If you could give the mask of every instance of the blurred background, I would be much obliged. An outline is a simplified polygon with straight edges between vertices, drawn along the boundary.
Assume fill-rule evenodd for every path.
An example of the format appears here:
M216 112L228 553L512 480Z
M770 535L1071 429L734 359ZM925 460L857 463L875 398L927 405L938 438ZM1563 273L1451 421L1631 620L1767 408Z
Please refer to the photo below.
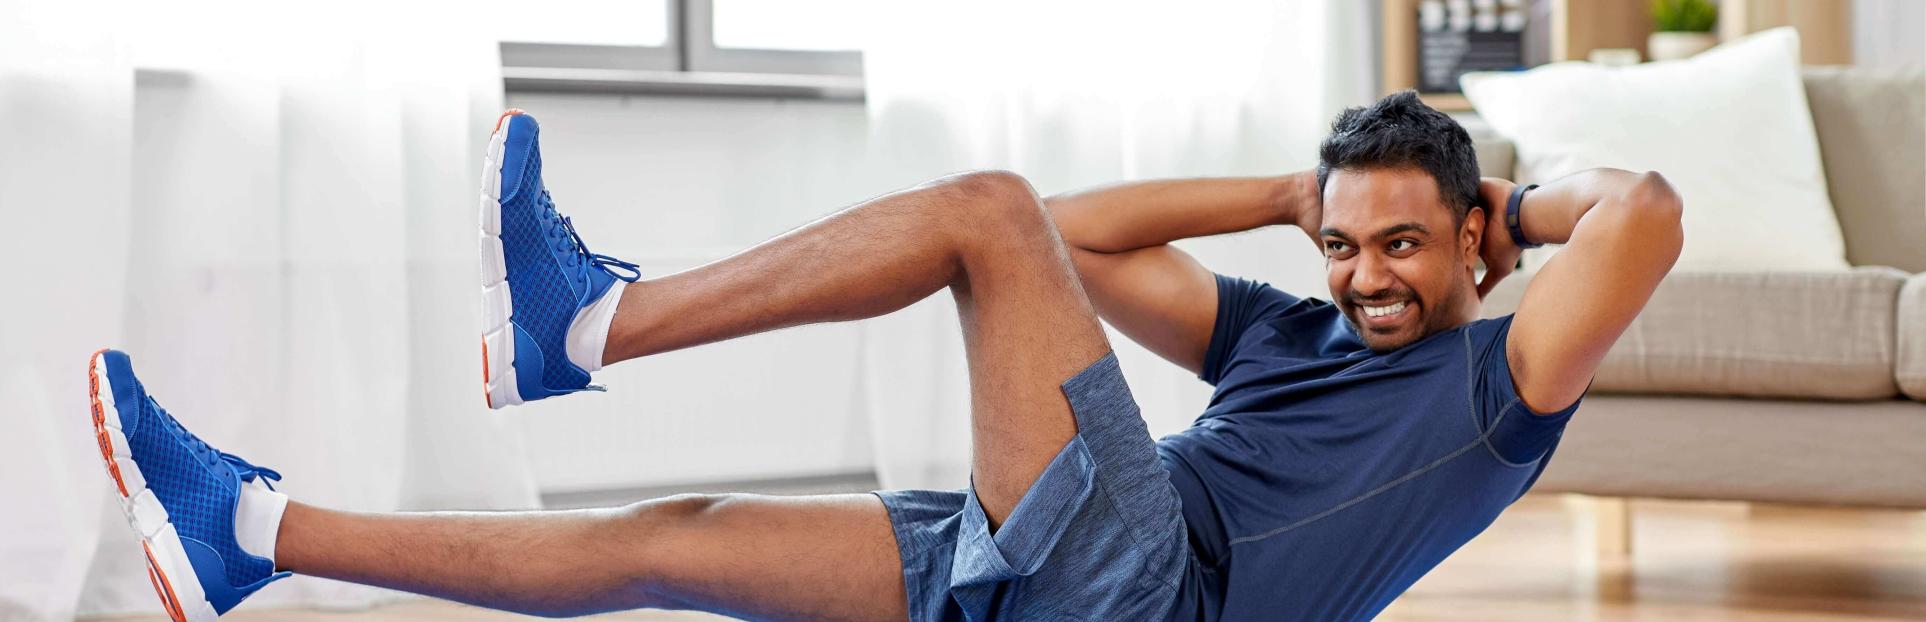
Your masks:
M954 313L943 296L875 321L799 328L627 363L597 374L611 391L489 412L477 391L474 218L482 148L501 108L524 108L541 121L547 183L592 247L658 275L698 266L862 199L958 170L1004 167L1028 177L1043 195L1114 181L1176 176L1276 174L1308 168L1333 115L1392 91L1415 88L1477 136L1488 175L1549 175L1546 150L1516 123L1483 117L1459 76L1572 61L1628 70L1657 59L1686 63L1702 49L1790 25L1799 63L1898 77L1897 115L1900 164L1888 183L1921 192L1918 69L1926 58L1926 4L1912 0L1726 0L1692 3L1621 0L1202 0L1195 2L882 2L874 0L559 0L541 3L0 2L0 214L7 303L0 306L0 524L0 619L45 620L158 612L84 430L82 359L101 346L129 350L160 401L211 444L288 474L281 488L301 501L365 511L605 506L682 491L814 492L963 486L967 480L967 383ZM1487 535L1517 534L1561 557L1505 558L1518 547L1474 541L1472 571L1436 573L1386 615L1466 619L1644 616L1849 612L1926 617L1926 484L1908 478L1852 499L1725 488L1695 489L1572 476L1567 490L1593 496L1529 498ZM1705 524L1751 534L1758 542L1669 560L1797 556L1769 544L1829 534L1845 575L1772 574L1783 567L1647 567L1656 583L1640 583L1633 549L1626 498L1722 500L1709 505L1654 501L1638 538L1680 538L1640 556L1702 544ZM1277 228L1181 244L1217 271L1266 281L1300 295L1327 297L1320 258L1299 232ZM1884 431L1926 447L1926 411L1901 372L1909 314L1885 313L1884 384L1865 395L1782 395L1727 388L1702 392L1807 410L1800 398L1870 400L1901 423ZM1112 333L1153 436L1185 428L1209 398L1209 387ZM1898 268L1885 304L1921 287L1905 250L1862 262L1855 227L1925 247L1926 204L1909 203L1897 220L1846 221L1839 270L1870 263ZM360 610L402 599L391 593L301 577L269 587L244 610L284 607ZM1519 578L1510 605L1480 608L1485 582L1490 575ZM1853 578L1853 586L1785 601L1770 593ZM1835 158L1824 124L1800 143ZM1738 584L1752 597L1689 596ZM1891 460L1926 472L1915 452Z

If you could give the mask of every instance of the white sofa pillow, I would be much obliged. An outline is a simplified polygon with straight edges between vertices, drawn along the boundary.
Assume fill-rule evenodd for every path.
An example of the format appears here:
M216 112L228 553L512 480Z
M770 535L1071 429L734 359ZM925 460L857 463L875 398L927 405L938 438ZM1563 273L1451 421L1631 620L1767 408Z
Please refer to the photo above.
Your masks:
M1737 270L1837 270L1847 268L1841 230L1829 199L1813 123L1800 74L1798 36L1793 28L1778 28L1732 41L1688 59L1612 68L1579 62L1555 63L1523 72L1466 74L1461 81L1462 89L1481 117L1516 146L1518 182L1540 183L1590 167L1662 172L1684 198L1685 243L1676 269L1694 271ZM1537 268L1548 255L1535 251L1526 264Z

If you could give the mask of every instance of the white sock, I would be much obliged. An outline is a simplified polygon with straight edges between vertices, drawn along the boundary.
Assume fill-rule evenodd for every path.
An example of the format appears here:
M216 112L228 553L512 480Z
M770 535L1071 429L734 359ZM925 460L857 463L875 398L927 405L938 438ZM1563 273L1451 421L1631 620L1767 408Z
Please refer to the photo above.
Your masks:
M619 301L627 283L617 279L612 286L596 301L578 312L567 333L566 353L570 361L585 371L593 372L601 370L604 351L612 321L617 309Z
M235 520L235 536L240 547L247 553L272 560L278 538L278 532L288 500L286 495L269 489L260 478L242 485L237 505Z

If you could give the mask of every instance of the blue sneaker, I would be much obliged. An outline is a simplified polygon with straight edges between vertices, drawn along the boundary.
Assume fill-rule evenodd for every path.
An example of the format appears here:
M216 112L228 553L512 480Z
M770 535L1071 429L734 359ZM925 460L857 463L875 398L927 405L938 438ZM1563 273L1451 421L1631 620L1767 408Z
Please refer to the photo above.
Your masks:
M208 446L186 430L150 397L136 378L126 353L104 349L91 356L89 378L93 425L102 456L126 516L141 541L149 568L149 578L174 622L209 622L264 586L290 574L274 572L274 561L244 552L235 538L236 509L242 485L267 485L266 480L280 480L280 475Z
M491 409L584 390L602 390L602 386L590 384L590 374L569 360L566 349L568 331L579 312L599 299L619 279L632 283L640 277L637 265L588 251L569 218L559 215L542 181L538 140L539 128L534 118L514 108L501 115L487 149L481 206L481 262L484 329L483 344L485 395Z

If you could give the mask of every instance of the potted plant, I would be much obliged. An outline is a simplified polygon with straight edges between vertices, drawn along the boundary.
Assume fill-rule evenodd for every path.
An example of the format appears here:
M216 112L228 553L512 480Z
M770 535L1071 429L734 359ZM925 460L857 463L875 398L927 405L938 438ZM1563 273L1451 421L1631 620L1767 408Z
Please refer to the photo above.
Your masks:
M1710 48L1717 44L1717 36L1712 32L1717 23L1718 8L1712 0L1652 0L1651 7L1655 30L1648 38L1648 52L1651 59L1657 61L1683 59Z

